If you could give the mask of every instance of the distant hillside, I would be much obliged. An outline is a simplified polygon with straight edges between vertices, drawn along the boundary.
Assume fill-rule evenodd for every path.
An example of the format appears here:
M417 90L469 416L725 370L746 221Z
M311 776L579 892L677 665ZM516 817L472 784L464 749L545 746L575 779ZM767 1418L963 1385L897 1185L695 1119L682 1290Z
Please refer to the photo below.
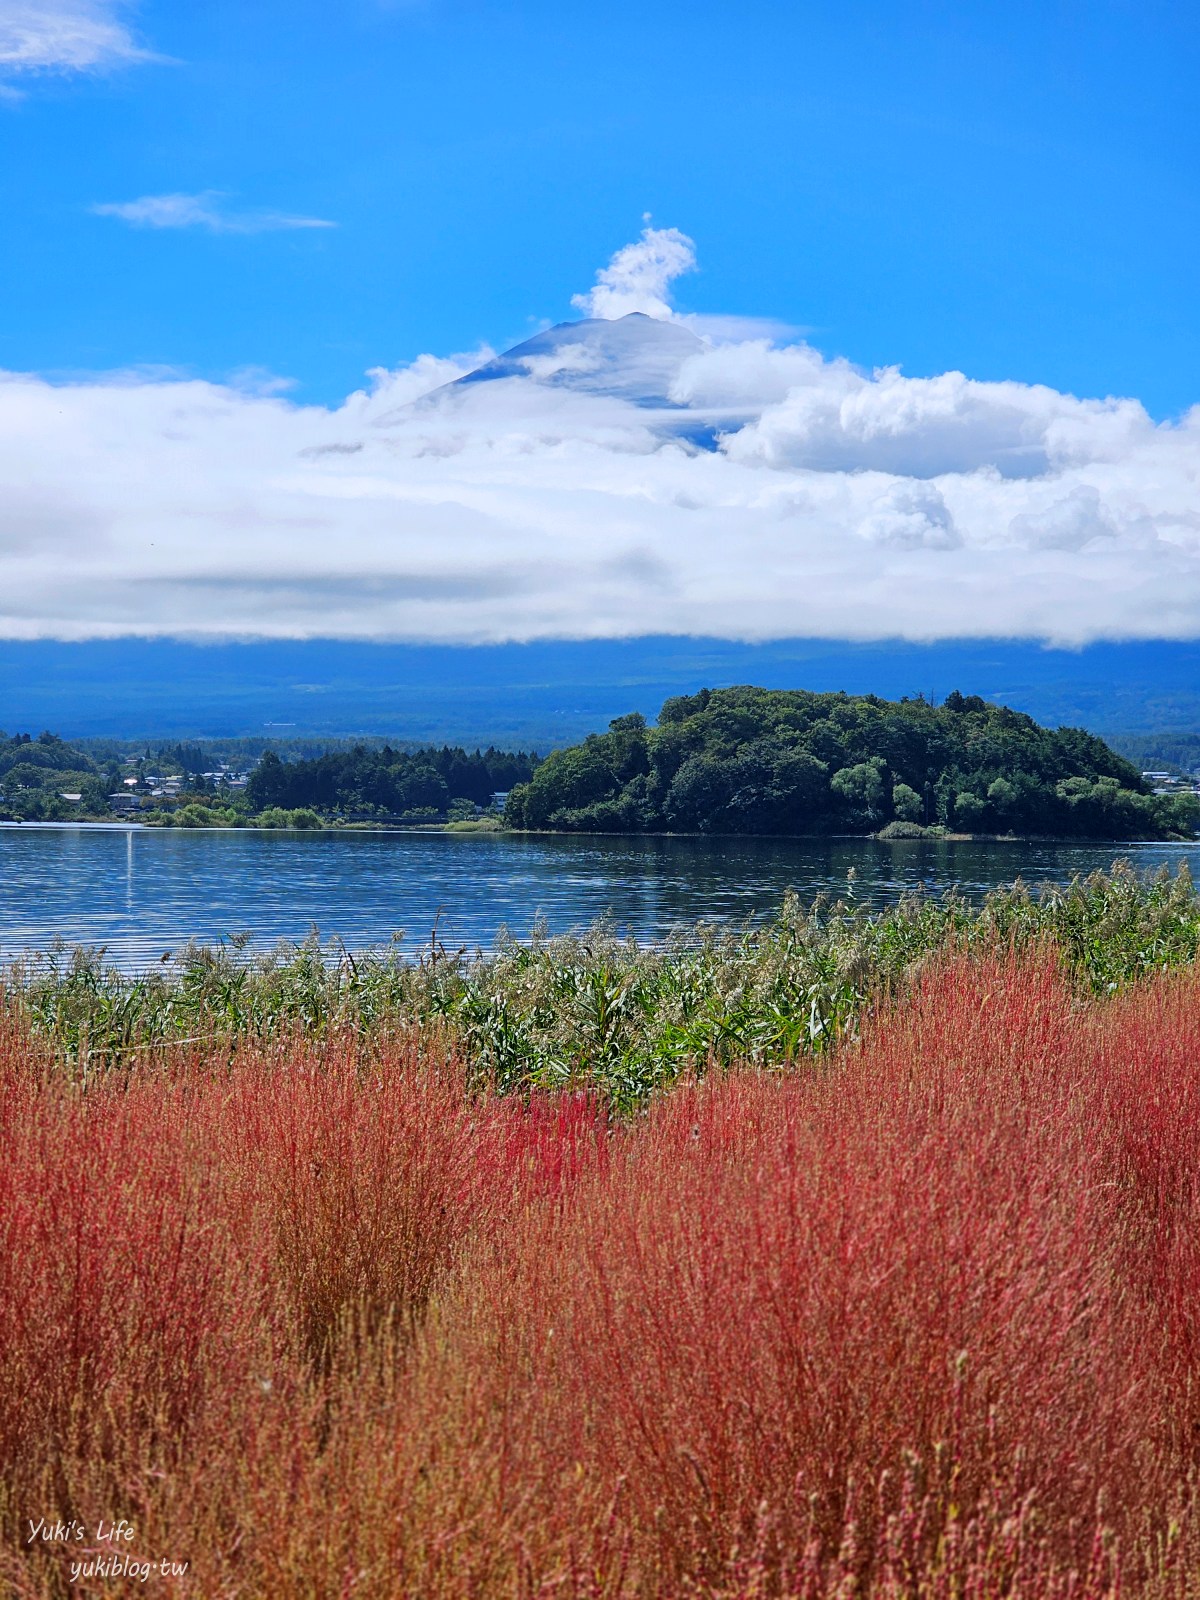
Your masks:
M1080 729L1047 730L1022 713L953 691L941 706L925 701L738 687L667 699L652 729L637 712L614 720L608 732L552 755L509 798L505 819L514 827L576 831L819 834L936 828L951 831L1123 839L1193 835L1198 808L1195 799L1151 797L1137 769L1098 738Z
M576 742L626 711L653 717L666 697L750 682L781 690L801 683L815 691L942 699L955 687L1025 712L1047 726L1082 726L1102 735L1200 732L1200 643L1153 641L1096 644L1080 650L1051 649L1031 640L978 639L919 644L893 640L858 642L796 638L751 644L696 637L643 638L470 646L360 643L314 639L200 644L171 639L114 639L80 643L0 641L0 728L57 729L65 736L145 740L248 739L325 741L372 736L397 744L547 750Z
M1110 744L1142 770L1161 768L1186 773L1200 772L1200 733L1163 732L1147 734L1123 734L1110 736Z

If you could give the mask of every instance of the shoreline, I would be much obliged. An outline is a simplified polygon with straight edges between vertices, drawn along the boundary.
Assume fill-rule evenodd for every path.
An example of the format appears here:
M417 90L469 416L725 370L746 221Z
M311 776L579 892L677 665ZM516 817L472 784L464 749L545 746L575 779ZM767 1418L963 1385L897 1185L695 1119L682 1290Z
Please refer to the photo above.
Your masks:
M1034 835L949 833L911 837L884 837L879 833L797 834L705 833L696 832L521 829L501 827L476 827L442 823L420 824L332 824L306 829L222 825L190 828L123 820L0 820L0 830L88 831L157 834L258 834L307 838L346 834L512 838L591 838L625 840L656 839L794 842L847 841L903 846L966 843L1020 845L1034 844L1140 846L1157 844L1190 847L1200 845L1200 836L1190 839L1180 836L1170 838L1069 835Z

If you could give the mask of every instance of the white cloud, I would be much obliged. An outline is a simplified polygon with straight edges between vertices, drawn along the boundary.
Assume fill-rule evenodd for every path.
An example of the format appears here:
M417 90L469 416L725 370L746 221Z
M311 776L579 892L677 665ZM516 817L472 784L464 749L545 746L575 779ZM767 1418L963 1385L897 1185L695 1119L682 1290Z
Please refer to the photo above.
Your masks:
M921 549L948 550L960 547L963 542L941 492L932 483L903 481L887 487L859 527L860 534L871 542L900 549L912 550Z
M121 17L126 8L119 0L0 0L0 71L30 72L45 71L80 72L161 59L138 44Z
M210 190L195 194L177 193L143 197L127 202L95 204L90 209L94 214L114 217L136 226L157 229L182 229L198 227L219 233L254 234L267 231L333 228L337 223L323 219L270 211L239 211L225 209L222 204L224 197L220 192Z
M572 304L589 318L615 319L634 312L665 320L674 317L669 298L669 287L676 278L696 269L694 242L676 228L658 229L646 226L639 240L618 250L608 265L597 273L596 283L589 292L572 296Z
M759 336L721 344L698 342L693 329L637 319L543 334L527 360L494 361L491 350L372 372L369 386L333 408L295 404L257 372L223 386L156 372L53 384L33 375L0 375L0 635L78 637L138 633L488 640L678 632L741 638L1011 635L1078 643L1099 637L1200 636L1200 407L1175 423L1155 424L1135 400L1088 400L1017 382L978 383L958 373L912 380L891 369L868 373L797 343L780 347ZM454 382L491 361L487 381Z
M1121 531L1097 489L1089 484L1077 484L1062 498L1037 511L1018 514L1013 520L1010 530L1015 540L1033 549L1055 549L1069 551L1080 551L1096 540L1119 538ZM1133 530L1127 529L1127 539Z

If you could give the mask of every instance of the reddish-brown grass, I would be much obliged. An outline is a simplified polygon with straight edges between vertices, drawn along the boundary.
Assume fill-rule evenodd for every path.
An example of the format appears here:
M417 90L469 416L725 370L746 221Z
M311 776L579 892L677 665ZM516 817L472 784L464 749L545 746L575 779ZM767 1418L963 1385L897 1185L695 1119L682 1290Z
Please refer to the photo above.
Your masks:
M212 1596L596 1596L1179 1597L1200 1587L1195 1491L1200 1446L1200 977L1172 977L1105 1006L1077 1006L1049 959L942 964L839 1059L781 1074L748 1070L679 1086L633 1123L613 1128L587 1095L513 1102L469 1095L453 1051L403 1036L370 1046L355 1036L177 1060L73 1089L0 1012L0 1585L27 1596L130 1592L131 1580L70 1579L78 1548L27 1540L29 1519L77 1519L90 1552L99 1519L130 1518L139 1555L190 1563L184 1580L153 1574L134 1590Z

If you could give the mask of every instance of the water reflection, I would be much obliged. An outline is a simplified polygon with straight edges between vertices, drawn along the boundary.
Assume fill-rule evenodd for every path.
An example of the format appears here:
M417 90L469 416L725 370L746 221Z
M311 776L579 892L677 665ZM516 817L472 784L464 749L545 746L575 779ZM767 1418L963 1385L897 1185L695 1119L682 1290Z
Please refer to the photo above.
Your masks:
M681 922L761 916L774 910L789 887L807 901L819 893L846 895L878 907L919 886L935 893L953 885L973 897L1019 876L1034 884L1108 866L1120 855L1144 869L1185 861L1200 869L1200 845L1088 845L1000 842L523 837L485 835L236 832L20 826L0 828L0 957L47 947L54 938L106 947L109 958L130 969L148 965L190 937L209 943L248 930L252 949L265 949L280 938L303 939L313 926L355 948L381 944L402 929L409 947L426 941L440 911L439 932L446 943L489 946L502 924L521 937L540 916L553 933L578 928L605 914L639 938L654 939Z

